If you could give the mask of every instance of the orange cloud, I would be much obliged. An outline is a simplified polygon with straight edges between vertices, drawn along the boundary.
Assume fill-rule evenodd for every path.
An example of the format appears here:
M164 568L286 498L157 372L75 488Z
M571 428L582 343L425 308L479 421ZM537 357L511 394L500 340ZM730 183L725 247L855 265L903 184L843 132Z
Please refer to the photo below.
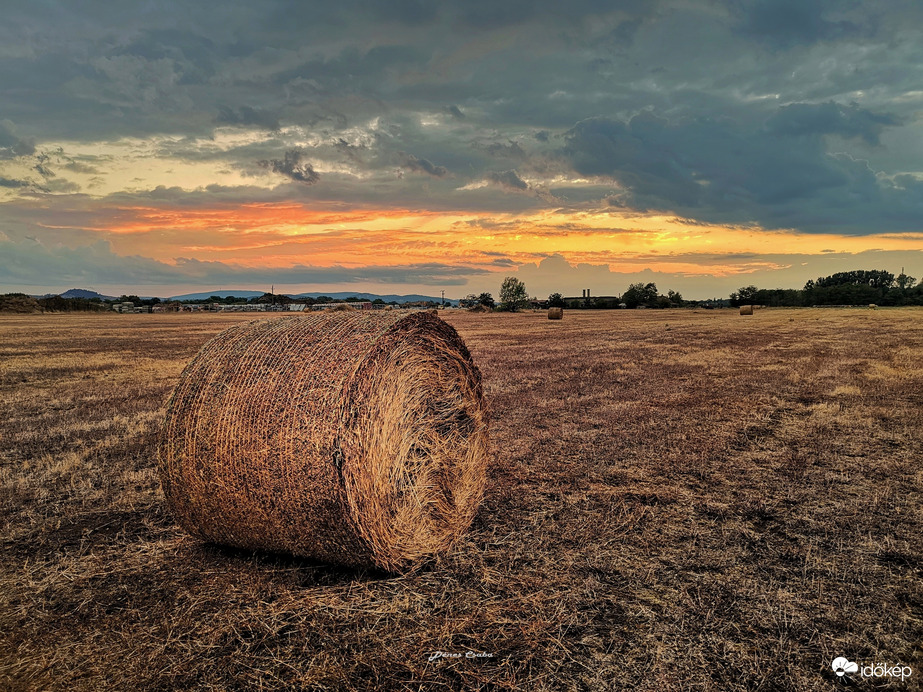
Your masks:
M863 237L789 232L696 223L672 216L607 210L595 211L560 209L527 214L498 214L390 209L310 207L300 202L279 202L205 208L174 206L129 206L100 209L89 229L109 239L115 251L123 255L140 255L171 263L180 257L227 262L250 267L283 267L307 263L316 266L391 266L435 261L500 270L537 261L558 253L574 264L607 265L612 271L634 272L646 269L699 276L726 276L787 267L778 260L779 255L821 255L825 253L856 253L875 248L886 250L919 250L919 236L896 234Z

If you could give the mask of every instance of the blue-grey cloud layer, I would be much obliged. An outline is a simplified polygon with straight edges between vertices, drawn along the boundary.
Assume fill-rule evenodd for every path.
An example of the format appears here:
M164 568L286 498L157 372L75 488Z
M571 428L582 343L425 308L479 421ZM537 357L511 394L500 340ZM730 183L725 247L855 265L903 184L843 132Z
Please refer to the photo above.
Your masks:
M24 194L67 194L75 184L44 174L40 157L51 142L170 136L161 154L194 160L221 159L232 167L285 186L287 194L359 203L367 190L371 198L441 208L510 208L617 203L632 208L675 212L705 221L860 234L920 230L923 217L923 29L923 8L913 0L638 0L570 2L538 0L376 3L362 0L323 4L275 1L190 3L168 0L144 4L52 1L4 10L0 48L0 187ZM218 127L253 132L253 142L221 152L203 145ZM322 174L325 165L357 176ZM593 179L577 186L560 180L578 177Z

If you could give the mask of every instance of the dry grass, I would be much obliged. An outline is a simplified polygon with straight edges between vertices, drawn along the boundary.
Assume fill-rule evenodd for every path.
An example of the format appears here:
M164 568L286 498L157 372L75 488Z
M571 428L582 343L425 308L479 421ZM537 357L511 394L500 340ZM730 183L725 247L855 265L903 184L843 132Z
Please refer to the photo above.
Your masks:
M161 478L170 513L192 534L222 545L283 552L347 566L404 572L443 552L469 527L483 494L488 453L487 423L480 374L454 328L425 312L356 312L258 320L229 328L208 342L184 371L168 407L160 451Z
M923 672L923 501L923 310L763 310L758 321L738 320L736 311L572 311L564 322L550 323L544 314L445 313L480 365L491 410L494 457L483 507L455 549L427 570L396 578L317 565L304 560L214 548L187 537L166 513L156 474L155 448L167 396L198 347L242 315L42 315L0 317L0 688L17 690L210 689L825 690L835 688L830 663L838 655L912 665L912 683L863 680L858 689L918 689ZM491 658L427 660L432 651L493 653Z

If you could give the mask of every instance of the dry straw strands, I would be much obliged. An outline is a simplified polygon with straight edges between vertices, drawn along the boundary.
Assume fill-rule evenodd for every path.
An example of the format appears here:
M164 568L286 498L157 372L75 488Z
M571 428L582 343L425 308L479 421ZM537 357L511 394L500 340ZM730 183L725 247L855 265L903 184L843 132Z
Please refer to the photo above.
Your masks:
M739 315L753 315L753 305L741 305L739 311Z
M251 549L279 551L352 566L373 566L395 572L408 570L446 549L468 528L483 494L488 453L488 427L480 375L463 341L449 324L424 312L383 314L358 311L263 320L231 327L207 343L184 371L169 404L160 450L160 475L167 502L178 522L191 534L212 542Z
M547 316L549 320L561 320L563 317L563 309L559 307L552 307L548 309Z

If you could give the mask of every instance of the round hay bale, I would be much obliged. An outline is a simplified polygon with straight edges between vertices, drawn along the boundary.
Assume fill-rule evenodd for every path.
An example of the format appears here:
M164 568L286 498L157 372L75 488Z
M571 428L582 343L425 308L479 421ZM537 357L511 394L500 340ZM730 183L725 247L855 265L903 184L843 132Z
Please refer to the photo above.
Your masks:
M346 312L353 311L356 309L347 303L340 303L332 307L324 309L327 312Z
M739 311L739 315L753 315L753 305L741 305Z
M438 309L432 308L434 309L431 309L427 310L428 313L435 316L438 316Z
M169 403L159 451L159 472L166 500L178 523L188 532L207 541L243 548L284 552L333 563L403 572L446 550L469 527L483 494L488 453L488 424L480 374L461 338L449 324L426 313L372 313L358 311L263 320L234 326L211 339L185 369Z
M561 320L563 317L563 308L557 307L552 307L548 309L547 316L549 320Z

